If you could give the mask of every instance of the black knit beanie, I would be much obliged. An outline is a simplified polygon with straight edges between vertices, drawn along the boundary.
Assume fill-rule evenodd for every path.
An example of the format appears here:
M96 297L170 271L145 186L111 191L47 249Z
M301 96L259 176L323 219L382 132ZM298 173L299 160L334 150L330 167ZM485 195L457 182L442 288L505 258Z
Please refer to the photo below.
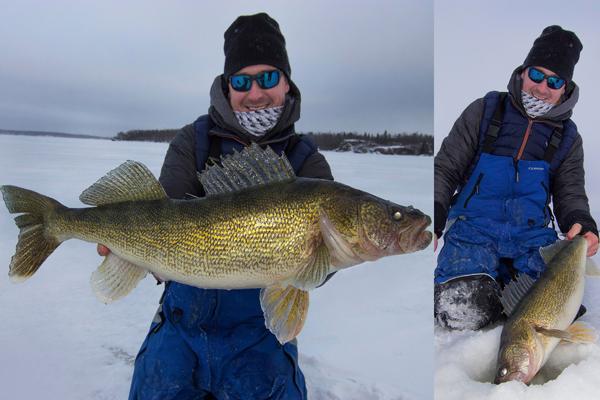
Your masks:
M545 28L540 36L535 40L533 45L523 64L523 67L534 66L540 66L548 69L552 71L562 78L568 81L572 80L575 64L578 62L580 53L583 47L579 39L573 32L564 30L559 25L553 25Z
M265 64L274 66L284 72L290 78L291 71L285 45L285 39L280 30L277 22L264 12L254 15L238 17L227 30L224 35L224 49L225 57L224 74L226 78L243 68L252 65Z

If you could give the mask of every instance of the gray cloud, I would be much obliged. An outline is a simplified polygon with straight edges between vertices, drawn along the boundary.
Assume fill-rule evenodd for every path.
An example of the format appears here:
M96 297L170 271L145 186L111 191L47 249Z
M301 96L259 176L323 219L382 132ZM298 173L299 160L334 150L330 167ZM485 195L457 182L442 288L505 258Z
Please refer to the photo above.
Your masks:
M0 128L62 131L106 135L129 129L178 127L190 122L209 108L208 90L213 79L223 68L223 32L238 15L266 11L278 20L287 39L293 78L303 93L303 114L298 126L300 130L405 131L433 132L433 6L416 0L364 2L354 1L251 2L235 1L219 6L209 2L176 1L81 2L58 0L52 2L30 1L14 2L0 1L3 17L0 27L0 54L4 55L0 68Z

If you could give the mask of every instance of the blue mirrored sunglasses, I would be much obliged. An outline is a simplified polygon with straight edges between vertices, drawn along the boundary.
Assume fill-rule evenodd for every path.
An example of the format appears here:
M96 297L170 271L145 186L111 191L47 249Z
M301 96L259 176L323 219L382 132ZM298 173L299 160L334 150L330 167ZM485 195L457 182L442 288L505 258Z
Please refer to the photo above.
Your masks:
M528 72L528 76L533 82L537 83L541 83L545 78L547 86L551 89L560 89L565 84L565 80L557 76L550 76L545 74L541 71L534 67L529 67Z
M281 73L277 70L273 70L269 71L264 71L257 74L256 75L240 74L230 76L229 81L233 89L237 91L244 92L249 91L252 85L252 81L256 81L259 87L263 89L270 89L278 85Z

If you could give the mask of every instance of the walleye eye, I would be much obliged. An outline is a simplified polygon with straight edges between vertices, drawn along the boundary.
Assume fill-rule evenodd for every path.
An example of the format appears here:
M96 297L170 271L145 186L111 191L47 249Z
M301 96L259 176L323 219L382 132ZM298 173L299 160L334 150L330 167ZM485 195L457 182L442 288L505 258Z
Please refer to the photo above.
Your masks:
M506 376L508 372L507 368L503 367L499 372L499 376L502 377Z
M399 211L395 211L393 214L393 219L397 221L401 220L402 216L402 213Z

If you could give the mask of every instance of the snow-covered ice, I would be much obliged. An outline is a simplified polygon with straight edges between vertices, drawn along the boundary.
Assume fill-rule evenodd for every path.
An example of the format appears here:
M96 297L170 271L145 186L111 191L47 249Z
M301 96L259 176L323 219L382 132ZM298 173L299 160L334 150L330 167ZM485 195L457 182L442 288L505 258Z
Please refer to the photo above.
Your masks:
M482 400L486 399L493 400L552 400L567 399L590 400L599 399L600 383L598 376L600 369L600 348L599 344L560 344L554 351L547 362L529 386L519 382L510 382L499 385L492 384L496 368L496 361L502 326L498 326L477 332L468 331L448 332L436 327L435 340L436 363L435 380L435 400ZM588 304L588 313L579 319L600 330L600 313L596 305L599 304L600 278L590 278L586 283L586 293L583 304Z
M581 400L594 400L599 398L600 388L600 347L599 343L585 344L561 343L551 354L548 360L529 386L519 382L509 382L498 385L493 384L496 368L496 363L502 329L502 324L478 331L450 331L437 327L434 332L435 364L435 400L560 400L570 398ZM586 276L586 285L583 304L587 306L587 313L580 319L600 334L600 276ZM600 256L596 255L593 259L596 265L600 265ZM592 212L597 221L600 216L598 212ZM600 196L600 192L592 192L592 196Z
M163 289L147 277L128 297L106 306L95 299L89 284L90 275L101 261L93 244L74 240L65 242L47 260L34 277L21 284L10 283L7 276L9 262L15 247L18 231L3 203L0 207L0 264L6 269L0 276L0 397L20 399L124 399L128 392L134 358L148 328ZM311 292L311 304L306 324L299 338L300 359L312 399L432 399L433 343L432 312L432 253L430 248L414 254L392 257L348 269L339 273L323 287ZM54 198L71 207L83 207L78 198L80 193L108 171L128 159L142 161L158 176L167 145L163 144L0 135L0 184L13 184L31 189ZM432 157L363 155L327 152L326 156L337 180L404 205L411 204L432 216Z

